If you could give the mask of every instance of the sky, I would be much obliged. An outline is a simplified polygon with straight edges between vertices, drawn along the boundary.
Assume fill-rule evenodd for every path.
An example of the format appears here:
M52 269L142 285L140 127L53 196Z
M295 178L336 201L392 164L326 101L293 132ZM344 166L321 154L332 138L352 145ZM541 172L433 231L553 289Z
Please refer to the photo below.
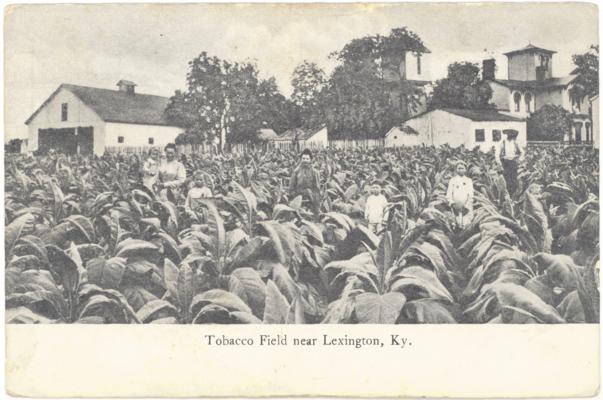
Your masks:
M591 44L598 44L598 13L595 5L584 3L478 3L334 4L225 4L31 5L9 6L5 11L5 139L27 136L27 129L24 122L62 82L113 89L117 81L125 79L137 82L137 92L169 96L179 89L185 90L188 62L203 52L233 61L255 60L263 79L274 75L282 92L289 96L291 75L296 65L305 60L315 62L329 73L335 64L328 56L354 38L377 34L387 35L392 28L406 26L419 35L431 52L426 66L433 80L445 77L447 66L454 61L480 62L486 58L496 58L498 78L506 78L506 58L502 53L531 44L558 52L553 57L553 76L565 76L572 70L571 54L586 52Z

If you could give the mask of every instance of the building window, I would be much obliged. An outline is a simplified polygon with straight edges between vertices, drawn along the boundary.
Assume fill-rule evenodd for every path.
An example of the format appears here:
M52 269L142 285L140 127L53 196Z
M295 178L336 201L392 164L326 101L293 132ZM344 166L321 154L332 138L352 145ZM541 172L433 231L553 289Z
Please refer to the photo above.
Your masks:
M122 136L118 136L117 141L119 144L123 144L124 142L124 137Z
M501 139L501 131L499 130L493 130L492 133L492 138L493 142L499 142Z
M68 103L62 103L61 108L61 121L67 121L68 119Z
M528 92L528 93L525 94L525 102L526 110L527 112L531 112L531 108L532 94Z
M594 140L593 139L591 129L591 124L588 122L585 123L586 141L590 143Z
M421 54L417 55L417 74L420 75L421 75L421 55L419 55Z
M149 145L153 145L154 143L154 138L150 137L149 139L148 137L148 143Z
M577 143L581 143L582 139L582 122L577 122L574 124L575 130L575 142Z
M515 112L519 112L520 110L521 95L519 92L515 92L513 98L515 106Z
M475 142L485 142L485 130L483 129L476 129L475 132Z

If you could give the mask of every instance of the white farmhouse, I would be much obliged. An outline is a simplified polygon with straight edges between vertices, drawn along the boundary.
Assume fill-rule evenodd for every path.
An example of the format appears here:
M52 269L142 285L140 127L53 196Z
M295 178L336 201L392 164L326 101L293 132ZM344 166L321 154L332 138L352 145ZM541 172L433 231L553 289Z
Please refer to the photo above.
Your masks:
M284 149L297 148L301 149L304 148L320 148L328 146L328 131L326 125L322 125L319 129L308 129L294 128L286 131L280 135L269 140L271 140L276 148Z
M545 105L556 105L562 107L571 113L572 123L571 129L565 136L564 141L591 144L593 139L590 116L588 112L589 100L586 96L578 101L570 96L570 91L577 77L574 70L570 76L558 77L553 77L553 56L556 52L529 44L523 48L505 53L508 60L507 67L507 79L497 79L495 75L496 68L495 59L484 60L482 69L483 73L483 78L490 86L493 92L492 101L500 112L520 118L526 118Z
M492 110L454 109L436 109L419 114L405 121L401 126L392 128L385 136L385 147L417 146L422 145L432 146L449 145L453 147L463 146L467 148L473 148L477 146L483 151L490 151L494 145L498 149L498 143L502 140L504 132L510 130L517 132L517 142L523 147L527 146L526 121Z
M26 122L28 129L28 150L45 153L51 148L70 154L103 154L106 148L162 146L173 141L183 130L167 122L164 113L170 98L136 93L134 82L120 80L117 85L120 90L111 90L67 84L61 84L50 96L31 116Z

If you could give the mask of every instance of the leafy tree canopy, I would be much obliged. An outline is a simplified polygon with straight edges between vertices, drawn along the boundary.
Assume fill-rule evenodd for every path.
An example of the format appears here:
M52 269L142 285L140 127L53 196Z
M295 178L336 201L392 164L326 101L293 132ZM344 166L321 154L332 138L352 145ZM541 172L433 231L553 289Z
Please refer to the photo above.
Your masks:
M494 106L490 102L492 95L492 91L489 85L481 80L480 73L480 69L477 64L468 62L456 62L448 66L448 73L447 77L436 82L429 104L429 109L444 108L479 109L491 108Z
M394 125L400 123L419 107L423 93L421 87L409 83L402 74L400 66L407 52L421 54L428 51L418 35L404 27L393 29L388 36L372 35L352 40L339 51L330 55L340 63L334 70L323 93L324 108L331 137L349 139L381 137ZM397 78L391 79L386 77L388 72Z
M573 55L573 61L576 67L571 73L577 75L577 77L574 81L572 86L569 91L570 97L573 103L577 103L586 97L589 98L598 94L599 82L599 53L599 46L592 45L587 53Z
M571 118L570 113L561 106L548 104L542 107L531 115L527 121L527 134L528 140L537 140L560 141L564 139L564 135L570 131L571 127Z
M166 112L168 120L184 128L187 134L196 136L201 141L213 141L218 138L221 148L227 143L255 140L258 128L269 126L273 129L285 130L289 124L289 115L291 111L287 101L279 92L274 79L263 80L259 79L256 65L250 62L229 62L203 52L196 58L190 62L187 77L188 88L186 92L177 91L171 99ZM187 142L194 140L189 136Z
M294 69L291 83L293 88L291 99L297 110L299 116L298 125L309 128L314 127L324 123L325 117L323 92L327 85L327 79L324 71L316 64L305 60Z

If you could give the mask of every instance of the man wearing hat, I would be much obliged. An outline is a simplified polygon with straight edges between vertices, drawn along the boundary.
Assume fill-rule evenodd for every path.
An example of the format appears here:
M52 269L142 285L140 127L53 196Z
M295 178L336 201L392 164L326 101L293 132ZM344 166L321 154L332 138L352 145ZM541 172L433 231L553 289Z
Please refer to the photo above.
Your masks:
M517 188L518 168L518 164L521 154L521 150L516 140L518 133L516 130L504 130L503 133L506 137L501 143L500 147L499 158L503 169L503 173L509 194L513 195Z

